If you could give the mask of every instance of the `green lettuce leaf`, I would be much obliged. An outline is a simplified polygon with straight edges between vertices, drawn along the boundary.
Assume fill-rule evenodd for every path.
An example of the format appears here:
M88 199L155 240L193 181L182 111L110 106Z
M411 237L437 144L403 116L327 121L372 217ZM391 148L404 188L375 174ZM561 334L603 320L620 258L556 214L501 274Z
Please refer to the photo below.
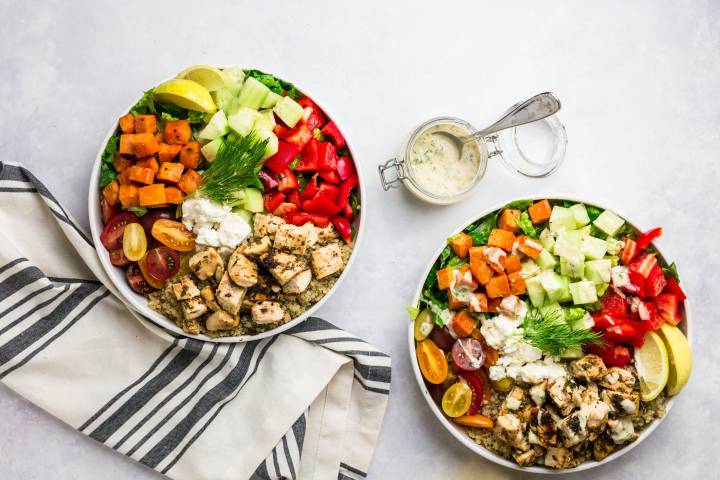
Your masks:
M586 208L589 218L591 222L598 218L599 216L603 211L603 210L593 206L586 205Z
M672 262L669 266L662 269L664 273L666 276L674 278L677 282L680 282L679 274L675 262Z
M100 167L101 171L100 174L99 187L103 188L117 178L117 174L110 163L102 162Z
M506 205L502 208L508 209L509 208L521 210L525 210L530 207L533 203L533 201L531 200L518 200L511 202Z
M523 211L520 216L518 223L519 228L529 237L534 238L538 238L538 234L537 230L533 224L527 211Z
M156 113L154 104L153 95L153 89L148 89L150 90L146 90L140 100L130 109L130 113L134 115L143 115L151 113Z
M498 213L496 212L483 218L477 225L478 226L472 225L465 230L472 238L474 246L483 245L487 244L488 239L493 228L496 228Z
M106 163L112 163L114 159L116 153L118 153L119 143L119 135L113 135L108 141L103 152L101 156L102 161Z
M245 73L250 77L254 78L262 83L275 93L279 95L285 94L294 100L297 98L297 92L295 86L291 83L287 82L272 75L258 70L250 70Z

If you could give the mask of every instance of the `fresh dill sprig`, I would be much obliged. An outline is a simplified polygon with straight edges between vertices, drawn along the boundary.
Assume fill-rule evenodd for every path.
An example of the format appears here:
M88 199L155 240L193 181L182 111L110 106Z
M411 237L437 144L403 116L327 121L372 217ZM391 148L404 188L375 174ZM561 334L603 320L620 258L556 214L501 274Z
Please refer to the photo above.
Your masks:
M241 188L260 185L257 174L262 165L264 155L268 140L259 140L253 132L236 140L228 139L219 149L215 159L203 175L203 180L199 188L200 192L213 201L227 205L237 204L240 199L238 195Z
M525 316L523 322L523 340L546 353L557 356L566 350L581 347L586 344L601 345L602 341L600 334L589 330L572 328L566 321L562 309L549 309L544 312L532 306Z

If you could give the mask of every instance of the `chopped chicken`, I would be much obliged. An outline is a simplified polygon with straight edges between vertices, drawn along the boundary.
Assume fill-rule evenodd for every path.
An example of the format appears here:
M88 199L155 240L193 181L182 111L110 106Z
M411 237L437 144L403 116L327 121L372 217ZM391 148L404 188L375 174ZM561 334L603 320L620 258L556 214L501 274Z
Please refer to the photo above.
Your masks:
M596 440L593 444L593 457L596 461L600 461L604 459L609 455L617 448L615 444L610 439L603 435Z
M637 437L634 431L634 428L631 417L623 417L621 418L608 420L608 428L610 436L615 444L620 444L634 441Z
M579 389L574 384L571 380L566 377L558 377L551 383L547 387L548 394L560 410L563 416L569 415L575 407L581 402Z
M314 225L310 223L299 226L288 224L281 225L277 230L273 245L273 249L285 251L296 254L304 255L309 247L317 241L317 234Z
M195 335L199 334L201 331L200 325L197 319L184 319L182 323L182 327L185 332Z
M513 453L513 458L519 465L524 466L529 466L534 464L537 456L537 451L534 449L530 449L525 452L517 452Z
M210 247L191 256L189 260L189 267L201 281L213 278L219 281L224 272L224 263L222 258L214 248Z
M537 432L536 432L538 444L539 444L545 447L557 445L557 424L561 419L551 409L543 408L537 408L537 413L530 422L536 427Z
M581 394L581 404L587 404L591 403L600 399L598 387L596 383L592 382L586 385Z
M640 400L638 392L624 392L608 390L603 390L601 395L602 399L610 408L613 413L633 415L637 414L639 411L639 402Z
M607 373L607 369L603 361L598 355L589 354L571 362L570 361L569 369L572 376L587 381L597 380L603 377Z
M181 301L182 308L185 319L195 319L201 316L207 312L208 308L200 297L195 297L190 299Z
M575 446L585 440L587 436L587 418L585 414L582 410L574 412L562 420L558 424L558 430L561 432L564 446L568 448Z
M226 272L219 283L216 292L216 302L226 311L232 315L237 315L240 310L246 289L235 285L230 279L229 274Z
M172 284L171 287L175 296L177 300L187 300L200 295L200 291L199 290L192 279L189 275L185 275L180 277L178 282Z
M504 297L498 306L498 312L502 313L511 318L515 318L519 317L521 313L523 308L523 304L517 296L513 295L508 296Z
M221 308L216 301L215 296L213 289L209 286L204 286L200 291L200 295L203 299L209 308L213 310L213 311L217 311L221 309Z
M570 468L573 464L573 455L569 449L560 447L548 447L545 457L544 463L547 467L559 469Z
M316 228L317 236L317 244L323 245L338 238L337 234L332 224L324 228Z
M255 257L262 255L266 253L270 250L272 242L268 236L264 236L260 238L252 240L243 246L242 253L245 255Z
M297 294L301 293L305 291L309 285L312 279L312 274L311 270L307 269L297 274L290 279L283 287L283 292L291 294Z
M251 311L252 318L255 323L262 324L272 323L280 321L284 318L284 313L279 303L270 301L261 301L252 306Z
M240 319L239 316L232 316L224 311L220 310L215 312L208 317L206 321L206 330L211 331L228 330L237 327Z
M319 248L312 253L312 267L315 274L316 278L321 279L342 270L344 268L344 264L338 243L332 243L320 248Z
M255 237L262 237L267 235L274 236L280 225L286 224L282 218L270 214L256 213L253 218L253 233Z
M272 250L266 255L260 258L265 267L281 285L284 285L292 279L297 274L307 269L307 264L295 255Z
M598 381L601 386L608 389L617 391L630 392L634 389L636 379L632 372L626 369L615 367L611 367L603 378Z
M544 379L543 381L533 386L529 390L530 396L535 404L538 406L540 406L544 404L546 397L546 383L547 383Z
M258 269L256 264L241 253L238 248L230 257L228 261L227 270L231 279L240 287L251 287L258 283Z
M506 441L510 446L526 452L530 447L523 434L523 426L518 417L511 413L504 415L497 416L496 427L496 432L498 436Z
M519 410L522 404L526 397L525 392L521 387L515 386L507 395L501 407L501 414L508 413L511 411L515 411Z
M584 404L580 409L585 412L587 419L587 427L591 430L602 430L608 421L609 407L604 401L597 400L587 404Z

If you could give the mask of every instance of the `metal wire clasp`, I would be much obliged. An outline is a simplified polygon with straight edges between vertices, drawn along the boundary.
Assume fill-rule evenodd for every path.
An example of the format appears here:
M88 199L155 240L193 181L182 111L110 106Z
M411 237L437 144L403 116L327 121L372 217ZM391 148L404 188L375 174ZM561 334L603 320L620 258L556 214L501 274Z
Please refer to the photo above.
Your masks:
M398 188L402 182L406 177L404 170L404 162L400 161L396 158L392 158L383 164L379 165L378 168L379 175L381 179L382 186L385 191L389 190L391 188ZM395 172L395 178L388 180L385 175L385 171L394 168Z

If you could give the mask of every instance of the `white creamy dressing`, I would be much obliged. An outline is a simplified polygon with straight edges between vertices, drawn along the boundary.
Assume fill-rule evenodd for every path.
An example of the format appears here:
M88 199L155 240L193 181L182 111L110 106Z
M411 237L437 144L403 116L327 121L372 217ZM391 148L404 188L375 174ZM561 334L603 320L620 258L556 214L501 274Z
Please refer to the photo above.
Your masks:
M205 198L198 197L185 200L182 205L182 223L196 235L196 243L216 247L225 247L233 249L252 233L250 226L241 215L233 213L231 207L217 203Z
M448 136L435 133L440 131L462 136L471 133L457 125L447 124L433 125L421 133L413 142L409 160L413 178L417 184L427 191L440 196L452 196L467 189L476 177L480 169L480 150L475 142L470 142L464 145L462 149Z

